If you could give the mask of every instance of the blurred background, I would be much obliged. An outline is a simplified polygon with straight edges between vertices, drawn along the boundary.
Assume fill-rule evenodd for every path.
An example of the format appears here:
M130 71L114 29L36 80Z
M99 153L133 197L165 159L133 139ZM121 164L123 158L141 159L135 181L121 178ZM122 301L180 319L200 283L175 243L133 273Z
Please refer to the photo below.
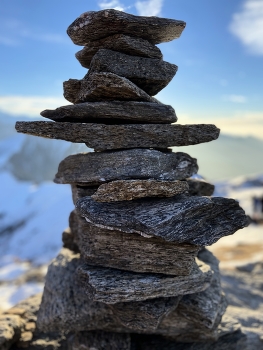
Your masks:
M165 60L179 66L179 70L171 83L156 96L163 103L172 105L176 111L179 123L214 123L221 129L221 135L217 141L200 145L178 148L174 151L183 151L198 159L199 175L217 186L215 195L230 197L239 200L241 205L254 220L254 224L232 237L222 239L212 249L222 261L222 267L262 260L263 239L263 121L263 0L223 0L219 1L173 0L87 0L64 1L3 0L1 4L0 23L0 72L1 76L0 89L0 290L1 299L0 310L9 307L21 299L42 289L47 264L57 253L61 246L61 233L68 225L68 215L73 208L70 187L66 185L55 185L52 181L60 161L70 154L88 151L85 145L32 137L16 133L14 126L17 120L40 120L40 111L70 104L63 97L62 82L71 78L82 79L87 72L75 58L75 53L82 48L73 44L65 32L67 28L82 12L113 8L137 15L166 17L186 21L187 25L180 39L159 45Z

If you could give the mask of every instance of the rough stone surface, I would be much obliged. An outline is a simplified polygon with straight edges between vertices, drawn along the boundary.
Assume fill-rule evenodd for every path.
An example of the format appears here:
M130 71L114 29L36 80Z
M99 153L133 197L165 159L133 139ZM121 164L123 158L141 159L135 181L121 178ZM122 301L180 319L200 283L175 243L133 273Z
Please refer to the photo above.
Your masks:
M213 125L208 124L192 125L171 125L149 124L115 125L110 125L90 123L80 123L60 122L60 123L40 121L32 122L16 122L16 129L18 132L47 138L58 139L78 143L85 143L88 147L92 148L96 151L100 151L118 149L141 148L166 148L170 146L184 146L206 142L214 140L219 137L219 130Z
M145 238L137 234L130 234L108 229L97 227L89 223L84 219L75 214L71 214L71 218L75 218L71 226L74 233L75 240L82 254L82 258L89 264L99 266L110 267L123 270L146 273L160 273L164 274L186 276L190 274L195 262L195 258L200 247L188 244L177 244L169 242L156 238Z
M187 179L187 180L189 187L189 192L191 195L204 196L212 196L214 192L215 186L203 180L195 179Z
M198 171L197 160L182 152L172 153L164 153L156 150L140 149L129 150L101 153L94 153L78 154L70 156L64 159L60 164L54 181L57 183L81 183L92 186L115 180L142 179L150 179L170 181L181 180L190 177Z
M98 187L99 186L88 187L90 186L82 186L75 184L71 184L72 196L72 198L74 205L76 204L77 200L86 196L92 196L97 191Z
M96 53L91 62L89 73L86 75L89 76L90 72L109 72L127 78L151 96L155 95L168 85L176 73L178 68L177 66L159 59L141 57L133 56L111 50L101 49Z
M7 314L5 315L0 315L0 346L1 350L9 350L12 344L19 340L21 333L21 329L23 325L23 321L20 316L16 315Z
M116 100L125 101L134 101L157 102L144 91L138 87L132 82L125 78L112 73L93 73L89 74L88 78L80 80L74 79L70 79L63 83L64 95L65 99L75 104L78 103L88 102L105 101L112 101Z
M63 247L69 249L74 252L78 253L79 252L79 248L75 241L75 236L70 227L68 227L63 231L62 236Z
M148 274L136 273L108 268L96 267L85 264L81 265L77 270L78 277L81 285L90 299L108 304L113 304L121 302L140 301L162 297L170 297L203 291L209 287L213 274L209 266L198 261L198 265L194 264L191 274L187 276L172 276L157 274Z
M100 49L107 49L115 51L134 56L153 58L162 59L163 56L159 48L152 44L148 41L141 38L137 38L121 34L117 34L95 41L91 42L81 50L76 53L76 57L83 67L90 68L90 64L93 57Z
M159 103L149 102L125 101L103 101L99 102L85 102L80 104L63 106L53 110L45 110L40 113L43 117L48 118L57 122L97 122L99 123L104 122L105 124L114 123L116 124L121 123L167 123L167 124L176 122L177 118L174 109L170 106Z
M76 206L80 214L86 218L86 220L98 226L130 233L138 233L145 237L159 237L169 242L185 243L189 243L201 246L206 246L214 243L223 236L230 235L238 230L247 226L250 222L244 211L235 200L226 198L218 197L213 198L196 196L190 197L186 195L179 195L169 198L161 198L139 199L132 201L105 203L100 203L95 201L90 197L84 197L77 202Z
M189 188L187 181L167 181L145 180L119 180L100 185L97 191L91 196L94 201L101 202L107 202L124 201L131 200L139 198L148 197L170 197L187 192Z
M109 9L96 12L94 11L85 12L72 23L68 28L67 33L73 42L78 45L85 46L91 41L98 40L116 34L123 34L144 39L154 44L171 41L179 37L186 25L185 22L176 20L157 17L150 17L136 16L112 9Z

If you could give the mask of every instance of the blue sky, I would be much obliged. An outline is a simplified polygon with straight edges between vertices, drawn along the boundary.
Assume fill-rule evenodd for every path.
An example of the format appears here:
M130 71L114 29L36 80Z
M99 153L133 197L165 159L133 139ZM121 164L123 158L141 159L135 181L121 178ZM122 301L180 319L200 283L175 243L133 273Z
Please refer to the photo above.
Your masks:
M173 80L157 97L163 102L172 105L176 110L180 123L214 123L221 128L222 132L243 135L252 135L263 138L263 0L200 0L149 0L145 1L131 0L51 0L3 0L1 4L0 23L0 77L0 112L16 117L21 116L37 117L40 111L47 108L55 108L69 103L63 98L62 82L71 78L81 79L87 72L73 56L81 47L74 45L66 34L67 27L83 12L105 8L114 8L138 15L167 17L186 21L187 25L180 39L159 45L164 55L164 59L179 66L178 72Z

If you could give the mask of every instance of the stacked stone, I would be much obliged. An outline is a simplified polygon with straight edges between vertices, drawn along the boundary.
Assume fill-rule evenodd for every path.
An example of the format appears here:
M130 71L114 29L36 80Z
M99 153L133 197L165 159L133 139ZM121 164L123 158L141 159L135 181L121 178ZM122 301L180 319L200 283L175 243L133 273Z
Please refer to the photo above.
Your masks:
M153 97L169 83L177 71L177 66L163 61L161 51L154 45L178 38L186 25L182 21L153 17L138 17L114 10L84 13L70 25L67 32L75 44L85 46L76 56L81 65L90 69L82 80L70 79L64 83L64 97L74 104L42 112L41 115L54 121L48 122L16 122L17 131L33 135L84 143L96 152L69 156L60 163L54 182L61 184L71 184L74 204L77 208L70 214L70 228L63 233L64 248L49 268L41 306L38 315L38 328L45 332L56 331L69 333L68 341L70 348L77 349L84 345L88 348L109 349L171 349L171 343L183 349L179 342L202 342L213 341L232 332L239 341L236 325L223 315L226 309L226 300L221 288L218 261L205 247L214 243L223 236L229 235L248 225L248 218L235 200L208 196L213 194L213 186L203 181L190 179L198 170L197 160L182 152L173 153L169 147L192 145L217 139L220 131L213 125L178 125L176 115L172 107L161 103Z

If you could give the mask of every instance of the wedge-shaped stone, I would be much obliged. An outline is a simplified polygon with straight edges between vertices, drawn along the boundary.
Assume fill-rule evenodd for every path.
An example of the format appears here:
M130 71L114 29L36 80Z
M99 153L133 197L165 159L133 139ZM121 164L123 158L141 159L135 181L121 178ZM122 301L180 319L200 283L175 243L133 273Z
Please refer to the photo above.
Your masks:
M141 38L137 38L121 34L117 34L95 41L91 42L81 50L76 53L76 57L82 66L86 68L90 68L90 64L93 57L100 49L107 49L115 51L134 56L153 58L162 59L163 56L159 48L152 44L148 41Z
M72 23L68 28L67 33L75 44L83 46L86 45L91 41L102 39L111 35L120 34L130 35L132 37L142 38L154 44L171 41L179 37L186 25L185 22L176 20L157 17L150 17L136 16L112 9L109 9L96 12L94 11L85 12Z
M179 152L175 153L166 153L155 150L141 149L128 150L102 153L90 153L73 155L64 159L60 164L54 181L57 183L80 183L92 185L98 185L107 182L116 180L137 179L149 179L173 181L174 180L181 180L190 177L198 171L196 159L192 158L187 154Z
M147 102L125 101L102 101L100 102L87 102L79 104L63 106L53 110L45 110L40 113L43 117L48 118L57 122L83 122L114 123L116 124L121 123L163 123L167 124L176 122L177 118L174 109L170 106L159 103Z
M79 280L89 299L109 304L113 304L121 302L140 301L162 297L171 297L193 293L201 292L209 287L213 274L209 266L199 261L198 264L194 264L191 274L187 276L171 276L160 274L154 274L136 273L108 268L95 267L84 264L77 269Z
M189 188L187 181L167 181L145 180L117 180L104 184L100 185L96 192L92 195L92 199L98 202L110 202L132 200L145 197L170 197L187 192Z
M156 238L145 238L137 234L133 234L123 233L116 230L112 230L97 227L89 223L84 219L75 214L74 216L71 214L74 219L74 224L71 226L74 233L75 240L82 254L82 258L89 264L99 266L110 267L123 270L146 273L160 273L170 275L174 275L185 276L190 274L195 263L195 258L200 247L188 244L177 244L169 242ZM77 231L76 228L76 221L77 223Z
M132 201L105 203L100 203L96 202L90 197L85 197L79 200L76 206L80 214L86 218L86 220L98 226L130 233L137 233L147 237L159 237L169 242L185 243L189 243L201 246L206 246L214 243L223 236L230 235L238 230L247 226L251 222L236 200L219 197L212 198L195 196L191 197L184 195L179 195L171 198L152 199L140 199Z
M112 101L116 100L125 101L138 101L155 102L155 100L151 97L144 91L138 87L132 82L125 78L112 73L93 73L89 74L88 78L80 80L74 79L70 79L63 83L64 95L65 99L75 104L78 103L88 102L105 101Z
M155 95L168 85L176 73L178 68L177 66L159 59L147 58L129 55L106 49L101 49L96 53L91 62L90 66L90 70L86 77L88 77L91 72L109 72L127 78L151 96Z
M170 146L183 146L211 141L216 139L219 135L219 130L213 125L208 124L192 125L171 125L149 124L115 125L110 125L90 123L80 123L60 122L60 123L40 121L32 122L16 122L16 131L23 133L47 138L58 139L78 143L85 143L88 147L92 148L96 151L100 151L117 149L140 148L166 148Z
M212 196L212 195L214 192L215 186L203 180L195 179L187 179L187 180L189 187L189 193L191 193L191 195L204 196Z

